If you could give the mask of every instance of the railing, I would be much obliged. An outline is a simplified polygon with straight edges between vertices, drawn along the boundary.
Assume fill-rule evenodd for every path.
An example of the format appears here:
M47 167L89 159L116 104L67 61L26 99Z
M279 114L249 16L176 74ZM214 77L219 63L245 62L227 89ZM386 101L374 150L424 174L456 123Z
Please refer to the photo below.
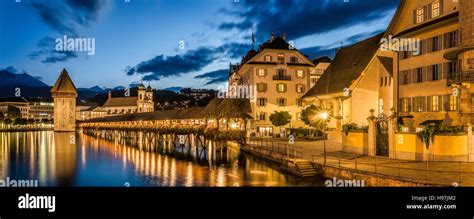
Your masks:
M474 83L474 71L467 71L463 72L449 73L447 76L448 82L449 84L454 83L464 83L462 82Z
M278 80L291 81L291 76L289 75L274 75L273 78L273 80Z
M298 146L281 143L272 141L260 140L249 140L245 146L247 148L265 155L271 155L277 158L288 159L300 159L304 156L303 155L302 147Z
M474 171L468 171L474 169L474 163L462 162L432 162L410 161L398 160L379 157L369 157L360 155L356 155L351 158L342 157L348 154L339 153L336 157L332 156L326 156L319 154L312 154L312 160L313 162L322 164L328 166L341 168L345 168L388 176L404 178L413 180L428 181L431 183L436 183L456 186L462 183L466 185L474 185ZM326 164L323 163L326 158Z

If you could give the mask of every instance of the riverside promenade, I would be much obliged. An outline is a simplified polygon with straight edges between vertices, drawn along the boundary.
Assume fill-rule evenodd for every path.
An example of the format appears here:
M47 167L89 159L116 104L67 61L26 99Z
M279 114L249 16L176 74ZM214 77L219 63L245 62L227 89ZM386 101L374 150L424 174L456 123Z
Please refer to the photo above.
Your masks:
M293 144L289 144L288 139L270 138L253 138L248 142L254 149L259 148L258 152L272 157L276 159L285 160L290 162L303 160L311 162L316 170L326 178L339 177L349 179L360 178L371 181L368 185L375 186L474 186L474 163L460 162L427 162L390 159L386 157L375 157L342 152L342 142L339 140L326 140L326 154L324 154L324 141L297 141L295 140Z

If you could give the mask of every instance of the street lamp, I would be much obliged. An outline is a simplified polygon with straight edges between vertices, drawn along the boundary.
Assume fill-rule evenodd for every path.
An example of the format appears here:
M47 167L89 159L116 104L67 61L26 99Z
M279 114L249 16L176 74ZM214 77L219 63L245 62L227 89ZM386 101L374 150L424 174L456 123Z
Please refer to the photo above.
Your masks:
M323 122L323 142L324 152L323 150L324 156L324 165L326 165L326 132L325 130L326 122L329 117L329 116L328 112L324 112L326 111L322 112L318 115L319 117Z

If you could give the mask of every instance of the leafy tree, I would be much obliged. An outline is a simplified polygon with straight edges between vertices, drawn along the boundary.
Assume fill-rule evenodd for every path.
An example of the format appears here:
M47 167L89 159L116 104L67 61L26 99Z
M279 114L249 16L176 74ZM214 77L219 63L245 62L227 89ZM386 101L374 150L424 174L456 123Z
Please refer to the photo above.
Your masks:
M4 123L7 125L12 123L12 120L8 118L6 118L5 120L4 118Z
M286 125L290 123L292 116L286 111L282 111L278 112L276 111L272 114L271 114L269 118L271 122L273 125L281 128L281 127Z
M13 119L19 118L21 117L21 113L20 109L14 106L8 105L7 110L7 117Z
M4 119L4 115L3 112L0 112L0 119L4 120L2 119Z

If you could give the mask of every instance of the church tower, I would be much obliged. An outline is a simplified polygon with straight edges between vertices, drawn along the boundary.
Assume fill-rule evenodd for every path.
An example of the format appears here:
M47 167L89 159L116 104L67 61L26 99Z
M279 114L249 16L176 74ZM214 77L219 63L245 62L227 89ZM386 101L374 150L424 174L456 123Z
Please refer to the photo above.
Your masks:
M138 90L137 105L137 111L138 113L145 112L146 100L146 91L145 87L141 82L138 86Z
M54 131L73 132L75 131L76 125L75 112L76 106L77 90L66 70L67 69L63 69L58 79L51 90L51 93L54 100Z

